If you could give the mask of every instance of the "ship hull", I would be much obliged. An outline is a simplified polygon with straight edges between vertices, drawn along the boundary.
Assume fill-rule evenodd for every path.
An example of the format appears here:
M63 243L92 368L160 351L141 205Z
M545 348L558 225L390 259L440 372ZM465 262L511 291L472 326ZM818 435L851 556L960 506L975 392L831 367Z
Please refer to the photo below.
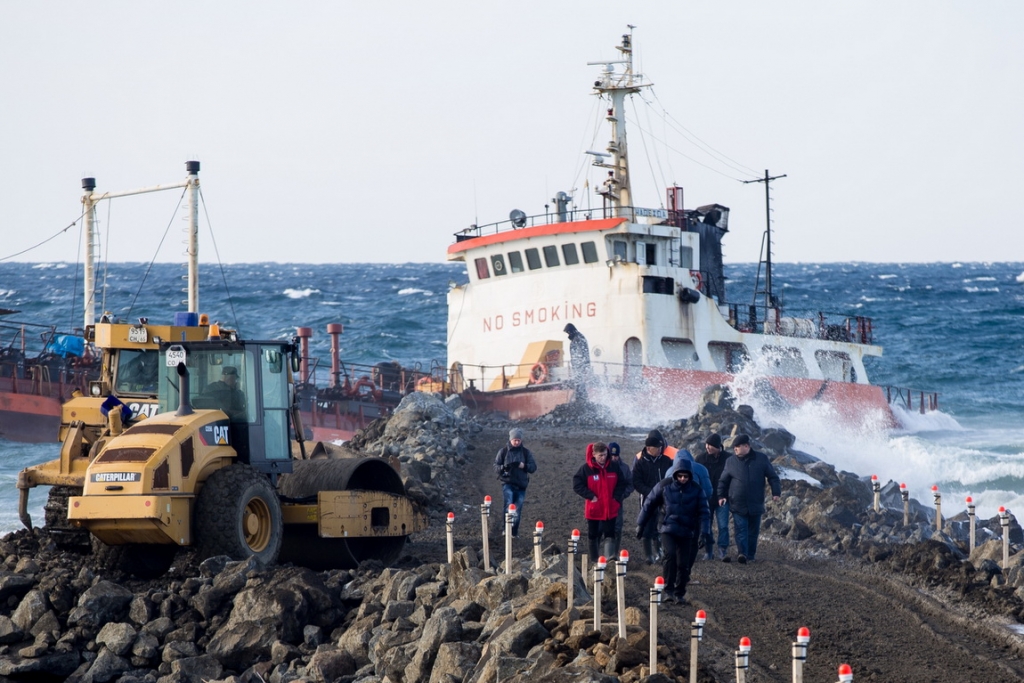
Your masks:
M601 405L612 406L627 401L652 415L659 415L667 410L676 410L678 418L695 413L704 390L715 385L734 387L739 402L756 402L776 411L792 410L808 405L820 404L846 425L863 425L866 421L882 428L892 428L898 425L883 389L875 385L813 379L773 376L755 378L748 386L737 388L737 376L729 373L644 367L633 381L609 381L605 378L598 379L589 390L590 398ZM574 399L574 391L565 384L553 384L494 392L467 391L462 395L466 405L475 411L501 413L514 420L535 419Z
M56 442L59 433L61 409L61 402L55 398L26 394L18 394L3 392L0 395L0 437L13 441L33 443Z

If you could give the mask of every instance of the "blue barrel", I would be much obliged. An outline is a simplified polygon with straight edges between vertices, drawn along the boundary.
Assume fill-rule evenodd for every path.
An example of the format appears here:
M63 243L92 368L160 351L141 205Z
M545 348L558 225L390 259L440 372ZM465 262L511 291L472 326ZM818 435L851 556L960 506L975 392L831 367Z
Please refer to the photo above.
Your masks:
M198 326L198 314L194 312L175 312L174 323L175 326L190 327L194 327Z

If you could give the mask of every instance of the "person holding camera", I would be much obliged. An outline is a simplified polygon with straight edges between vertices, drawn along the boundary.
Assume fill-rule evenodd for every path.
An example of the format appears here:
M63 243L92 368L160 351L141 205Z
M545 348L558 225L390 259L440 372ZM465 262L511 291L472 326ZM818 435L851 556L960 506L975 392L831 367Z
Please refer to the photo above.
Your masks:
M504 511L507 515L509 504L515 504L516 512L512 528L512 537L517 538L526 491L529 483L529 475L536 472L537 466L532 452L523 445L523 431L519 428L512 428L509 433L509 442L497 452L494 462L494 469L502 483Z

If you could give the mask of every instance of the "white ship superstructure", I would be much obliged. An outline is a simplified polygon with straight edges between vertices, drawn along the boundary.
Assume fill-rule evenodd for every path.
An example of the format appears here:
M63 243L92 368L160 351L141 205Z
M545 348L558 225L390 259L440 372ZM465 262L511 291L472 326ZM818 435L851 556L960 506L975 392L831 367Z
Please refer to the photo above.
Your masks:
M694 402L707 385L730 382L743 367L753 367L768 382L760 387L795 405L814 398L830 401L846 412L863 408L889 410L881 388L869 385L863 357L881 355L881 348L872 343L871 321L864 317L801 319L785 318L769 284L759 305L736 305L726 297L721 242L728 229L729 209L717 203L685 210L682 187L668 188L663 209L633 207L626 139L625 99L648 84L633 71L631 36L626 35L618 47L623 59L599 63L604 71L593 87L608 104L606 119L612 131L606 153L588 152L608 175L599 189L603 207L594 211L572 210L564 192L554 198L555 212L531 217L514 210L509 221L462 231L448 250L448 260L466 262L469 282L448 291L448 363L452 380L483 393L495 406L518 418L538 415L569 399L577 385L569 380L583 371L584 358L569 358L565 325L572 323L588 340L593 386L631 388L647 393L670 390L675 397Z

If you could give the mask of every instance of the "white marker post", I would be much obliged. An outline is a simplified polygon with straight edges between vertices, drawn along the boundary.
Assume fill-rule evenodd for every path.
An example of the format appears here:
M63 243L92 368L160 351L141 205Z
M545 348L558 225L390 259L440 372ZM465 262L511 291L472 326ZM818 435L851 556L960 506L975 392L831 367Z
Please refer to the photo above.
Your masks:
M933 495L936 511L936 530L941 532L942 528L941 499L941 494L937 485L933 485L931 490Z
M792 656L793 662L792 679L793 683L803 683L803 665L807 658L808 645L810 636L809 628L805 627L799 627L797 634L797 638L792 647Z
M534 551L535 569L539 572L542 568L542 555L541 548L544 525L542 521L537 521L533 537L534 547Z
M617 600L618 624L618 634L620 639L626 639L625 606L625 589L624 582L627 570L627 566L629 558L628 550L622 549L618 560L616 566Z
M489 572L490 568L489 535L489 518L492 501L491 497L488 495L484 497L484 501L481 506L482 539L483 545L484 570Z
M703 610L697 610L694 621L691 624L690 674L690 683L696 683L697 679L698 643L702 640L703 628L706 622L706 612Z
M664 589L664 577L658 576L655 580L653 586L650 591L650 606L649 661L649 676L657 672L657 632L658 628L657 615L658 609Z
M877 475L873 474L871 477L872 487L874 495L873 504L874 512L878 513L880 510L880 498L881 486Z
M601 612L602 588L607 561L604 556L599 556L594 567L594 627L596 631L601 631Z
M587 587L588 572L589 556L589 551L581 553L580 570L581 578L583 582L584 587Z
M972 552L976 545L976 512L972 497L967 495L966 500L969 519L969 549L968 553Z
M736 683L745 683L747 670L749 669L749 655L751 647L751 642L749 637L742 637L739 642L739 649L735 651Z
M1003 542L1003 556L1002 569L1006 571L1009 567L1009 514L1004 506L1000 506L999 510L1000 522L1002 528Z
M838 674L839 676L838 683L850 683L853 681L853 677L852 668L847 664L841 664L838 668Z
M579 551L579 543L580 533L578 529L573 529L569 542L568 554L567 599L567 609L571 610L574 605L574 590L575 582L574 578L575 570L575 558Z
M909 526L909 492L906 483L900 483L900 492L902 497L904 509L904 526Z
M512 531L516 516L516 508L515 504L509 504L505 517L505 557L506 575L512 574Z
M454 512L448 512L446 522L447 544L447 549L448 563L451 564L453 560L454 550L454 546L453 529L455 518Z

